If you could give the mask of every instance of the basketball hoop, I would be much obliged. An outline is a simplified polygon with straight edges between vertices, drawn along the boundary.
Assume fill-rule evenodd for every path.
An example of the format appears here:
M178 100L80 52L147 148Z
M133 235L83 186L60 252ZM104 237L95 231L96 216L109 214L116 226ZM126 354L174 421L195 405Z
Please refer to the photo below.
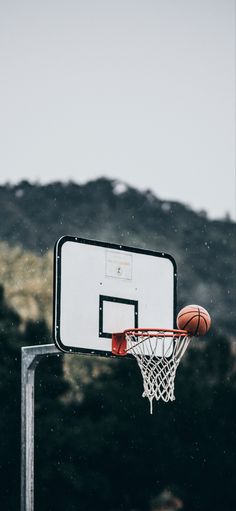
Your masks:
M161 399L166 402L175 400L174 391L174 385L176 370L183 355L186 350L191 339L187 331L174 329L145 329L136 328L126 330L121 333L116 333L112 335L112 353L116 355L124 356L130 353L135 357L140 368L143 379L144 391L142 395L148 398L150 403L150 412L152 415L153 409L153 399L159 400Z

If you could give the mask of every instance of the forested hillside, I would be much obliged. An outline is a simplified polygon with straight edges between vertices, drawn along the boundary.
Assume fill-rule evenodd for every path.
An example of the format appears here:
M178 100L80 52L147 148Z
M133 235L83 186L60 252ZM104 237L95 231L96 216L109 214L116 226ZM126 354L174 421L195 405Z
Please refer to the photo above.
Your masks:
M236 225L229 219L209 220L205 212L195 212L188 206L175 202L160 200L151 191L141 192L120 182L103 178L81 185L73 183L54 183L44 186L23 181L17 185L0 186L1 219L0 228L0 240L5 241L10 245L9 252L5 244L0 251L0 261L5 261L0 274L0 278L5 287L7 296L13 293L10 281L15 280L18 284L19 296L25 284L34 283L38 278L38 287L35 291L42 303L47 303L47 318L50 323L50 317L52 254L50 252L57 238L66 234L143 247L171 253L175 257L178 267L178 299L179 307L188 303L199 303L208 308L213 317L213 324L219 333L235 336L236 324L234 311L236 303L235 253L236 249ZM25 250L19 256L12 257L16 244ZM19 273L19 261L25 258L22 268L23 273ZM44 277L44 286L40 285L40 278ZM13 304L21 301L19 297L13 300ZM47 265L43 258L37 256L47 257ZM36 309L33 318L39 314ZM17 270L17 279L13 279ZM45 314L41 309L40 314Z
M209 220L204 212L197 213L181 203L160 200L149 191L141 192L116 181L100 179L83 185L55 183L45 186L23 182L15 186L6 185L0 188L1 217L0 228L0 389L1 404L0 425L0 500L3 510L14 511L20 507L20 347L29 345L51 343L53 245L60 236L67 234L148 248L171 253L175 257L178 267L178 307L188 303L200 303L208 309L213 319L212 328L208 336L192 341L177 371L175 386L176 401L170 403L156 402L151 417L147 400L142 398L142 379L137 364L130 360L68 355L45 357L36 370L35 446L35 511L145 511L234 511L236 507L234 474L236 443L235 429L236 415L234 404L236 396L235 361L235 297L235 223L227 219L216 221Z

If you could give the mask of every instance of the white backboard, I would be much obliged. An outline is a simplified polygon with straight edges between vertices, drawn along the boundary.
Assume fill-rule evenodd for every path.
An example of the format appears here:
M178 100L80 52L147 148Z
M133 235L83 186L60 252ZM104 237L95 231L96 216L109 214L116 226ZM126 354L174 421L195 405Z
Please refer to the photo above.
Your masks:
M106 356L111 355L111 341L112 333L135 327L146 328L173 328L175 315L176 277L176 267L174 259L169 255L163 253L73 237L66 236L58 240L55 247L54 276L54 340L59 348L67 352L76 351L100 354Z

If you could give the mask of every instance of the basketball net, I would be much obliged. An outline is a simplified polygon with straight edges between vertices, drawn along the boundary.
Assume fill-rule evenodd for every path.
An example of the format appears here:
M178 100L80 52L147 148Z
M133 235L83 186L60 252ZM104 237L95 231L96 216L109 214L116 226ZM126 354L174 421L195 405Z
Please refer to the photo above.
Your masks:
M142 396L148 398L150 403L150 413L153 414L153 401L154 397L158 401L161 399L166 402L175 400L174 391L174 386L176 371L180 361L189 344L191 338L186 331L176 330L132 329L134 330L126 330L123 334L124 343L121 351L120 336L119 339L119 344L118 348L113 348L113 353L124 355L130 353L135 357L140 368L143 379L143 384L144 390Z

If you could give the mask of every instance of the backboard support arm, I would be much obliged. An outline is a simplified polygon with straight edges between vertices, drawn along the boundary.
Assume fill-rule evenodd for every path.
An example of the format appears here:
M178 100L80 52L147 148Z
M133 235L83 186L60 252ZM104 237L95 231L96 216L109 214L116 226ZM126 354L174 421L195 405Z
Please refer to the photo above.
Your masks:
M60 356L62 354L54 344L45 344L47 345L30 346L21 348L21 511L34 511L34 432L35 382L35 369L42 358L54 355Z

